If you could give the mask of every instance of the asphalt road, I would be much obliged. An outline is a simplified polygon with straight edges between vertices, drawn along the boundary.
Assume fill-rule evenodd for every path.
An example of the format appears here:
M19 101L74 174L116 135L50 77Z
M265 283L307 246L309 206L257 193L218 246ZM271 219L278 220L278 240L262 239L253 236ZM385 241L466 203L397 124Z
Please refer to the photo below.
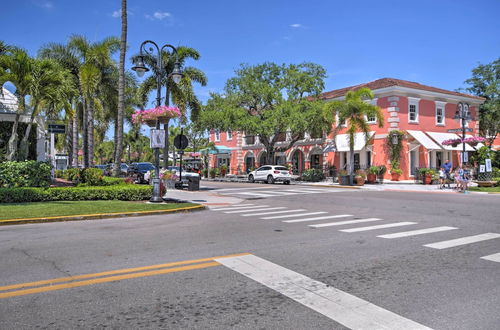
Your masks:
M490 195L395 192L378 192L297 186L212 183L212 192L243 198L241 205L248 205L248 209L210 210L193 213L104 220L20 225L0 227L0 329L53 329L98 328L124 329L153 328L176 329L334 329L361 328L352 325L354 317L341 325L343 313L318 312L313 305L320 300L305 299L298 287L292 287L282 268L302 275L324 286L324 290L343 290L334 297L342 306L345 293L363 300L356 308L372 303L383 313L394 313L397 317L434 329L498 329L500 322L500 262L480 258L500 253L500 239L493 236L478 242L448 247L427 245L470 236L500 234L500 195ZM251 254L233 260L260 260L274 267L269 275L263 270L252 278L251 271L241 273L209 258L241 253ZM436 227L457 228L392 239L377 236ZM360 231L348 231L357 228L392 224L399 226ZM339 215L344 217L296 222L286 221ZM322 227L310 227L314 225L344 221L353 223ZM270 275L266 287L258 278ZM400 323L394 322L392 328L404 329ZM372 314L359 316L360 322ZM39 281L66 278L49 282ZM172 262L187 261L181 265Z

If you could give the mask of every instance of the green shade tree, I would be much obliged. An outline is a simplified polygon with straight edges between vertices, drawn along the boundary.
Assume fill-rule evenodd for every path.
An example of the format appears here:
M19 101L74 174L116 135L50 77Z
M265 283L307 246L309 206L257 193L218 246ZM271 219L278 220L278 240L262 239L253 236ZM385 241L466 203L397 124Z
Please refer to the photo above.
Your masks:
M349 160L349 165L350 185L353 185L354 163L354 151L355 135L358 131L364 133L365 138L365 142L368 142L370 129L366 117L375 117L379 127L384 127L384 117L381 109L377 106L365 102L365 100L370 100L374 98L373 92L367 88L361 88L354 91L348 91L344 100L340 100L327 103L326 107L338 115L338 123L342 123L347 122L346 132L348 139L350 155ZM335 133L344 128L343 125L338 125L335 129Z
M469 92L486 99L484 103L479 108L479 126L480 134L488 139L488 144L490 147L497 136L500 132L500 57L498 59L488 64L480 64L472 70L472 77L466 80L465 83L471 86L465 89Z
M257 136L266 149L266 163L274 164L276 152L283 152L293 147L296 142L304 138L305 133L319 132L324 133L330 132L335 118L330 108L324 106L324 102L320 101L317 96L323 91L326 74L324 68L317 64L309 63L283 65L267 62L256 66L243 65L235 72L236 76L227 81L223 93L212 93L200 116L200 120L196 125L208 129L226 131L241 131L248 135ZM286 134L287 138L283 139Z

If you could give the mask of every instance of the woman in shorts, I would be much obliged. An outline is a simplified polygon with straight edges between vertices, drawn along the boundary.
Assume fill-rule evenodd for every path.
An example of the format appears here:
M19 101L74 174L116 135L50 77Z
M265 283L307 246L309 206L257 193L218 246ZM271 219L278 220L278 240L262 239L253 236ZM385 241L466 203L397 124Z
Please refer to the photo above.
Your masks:
M439 189L443 189L445 188L446 176L445 170L442 166L439 171Z

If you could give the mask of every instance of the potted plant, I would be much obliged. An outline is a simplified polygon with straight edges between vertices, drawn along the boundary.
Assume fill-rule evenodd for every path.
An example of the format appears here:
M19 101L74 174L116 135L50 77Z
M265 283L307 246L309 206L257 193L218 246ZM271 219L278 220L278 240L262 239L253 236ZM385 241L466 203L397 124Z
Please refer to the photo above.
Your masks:
M340 169L338 176L339 174L338 180L339 178L339 184L342 185L349 185L350 183L349 178L348 171L344 169L342 169L341 171Z
M368 183L372 184L376 182L377 176L380 170L380 167L378 166L370 166L367 171L367 179Z
M459 143L462 143L462 140L459 138L454 138L456 139L451 139L445 140L440 144L445 145L451 145L453 147L457 147Z
M423 185L424 184L431 184L433 177L437 172L435 170L428 168L420 168L419 171L420 175L422 178Z
M222 164L219 169L220 171L220 175L223 177L225 177L227 173L228 168L226 164Z
M201 175L206 178L208 178L208 169L205 168L201 170Z
M378 175L378 180L382 183L384 179L384 176L387 170L386 166L385 165L382 165L378 166L378 172L377 177Z
M217 169L216 168L212 168L209 170L210 178L214 179L215 178L217 173Z
M161 106L150 109L144 110L139 110L135 111L132 115L132 121L136 124L140 124L144 123L151 127L155 127L157 121L164 124L168 122L171 118L176 118L181 116L181 112L180 112L179 108L175 107L164 106Z
M470 146L474 147L478 145L478 143L484 143L486 140L486 138L478 136L472 136L474 137L469 137L464 139L464 142L468 143Z
M366 177L366 172L363 170L360 169L356 171L355 178L356 184L360 186L363 185L364 185Z
M401 175L403 172L402 170L396 167L391 169L391 180L394 181L399 181L399 179Z

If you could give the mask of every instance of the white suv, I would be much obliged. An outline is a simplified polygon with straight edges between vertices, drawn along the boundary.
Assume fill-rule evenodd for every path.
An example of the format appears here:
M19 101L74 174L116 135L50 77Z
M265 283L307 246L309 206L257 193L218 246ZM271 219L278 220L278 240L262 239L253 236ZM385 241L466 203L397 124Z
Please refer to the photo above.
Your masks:
M285 184L290 184L292 178L289 172L288 168L281 165L265 165L249 173L248 177L248 181L252 183L256 181L262 181L266 183L273 183L277 181L281 181Z

